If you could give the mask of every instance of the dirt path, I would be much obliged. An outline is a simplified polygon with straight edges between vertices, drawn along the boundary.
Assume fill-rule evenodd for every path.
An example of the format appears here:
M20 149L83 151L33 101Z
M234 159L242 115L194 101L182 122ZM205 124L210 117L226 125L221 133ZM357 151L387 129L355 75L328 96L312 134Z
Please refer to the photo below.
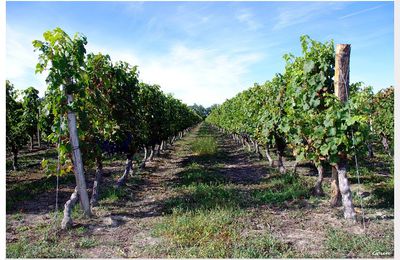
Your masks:
M363 232L360 224L348 224L342 220L340 208L334 209L330 208L326 199L312 201L303 199L277 206L266 203L262 204L248 203L254 191L268 189L268 179L277 171L267 165L266 161L258 159L256 155L245 151L231 139L215 130L198 126L190 133L163 152L160 156L156 156L152 162L148 162L145 169L129 179L121 194L117 199L100 201L100 206L93 209L94 217L90 219L77 218L72 230L58 234L61 240L74 245L78 256L91 258L150 257L166 257L170 255L158 255L150 249L163 246L163 239L152 234L154 227L169 213L166 204L175 198L191 199L175 188L182 180L182 174L187 173L191 166L196 165L206 172L211 172L212 176L220 177L245 199L238 203L247 213L243 221L245 227L241 235L269 233L286 244L301 257L320 255L324 250L324 244L327 228L340 228L357 235ZM7 244L15 242L22 238L36 239L41 238L33 227L51 223L51 215L41 212L22 213L17 218L12 214L7 214ZM201 136L211 136L217 140L218 152L210 156L198 156L191 151L191 143ZM102 187L111 187L123 169L123 160L106 165L104 169L104 183ZM368 222L369 232L379 234L393 229L393 221L382 220ZM91 238L94 242L89 246L75 246L86 238ZM303 173L307 174L313 171L303 167ZM22 231L21 226L29 227Z

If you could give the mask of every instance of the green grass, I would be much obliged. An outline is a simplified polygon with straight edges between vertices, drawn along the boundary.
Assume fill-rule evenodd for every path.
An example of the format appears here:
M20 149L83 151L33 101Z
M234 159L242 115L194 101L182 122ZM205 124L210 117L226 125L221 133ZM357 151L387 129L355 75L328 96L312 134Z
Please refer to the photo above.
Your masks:
M208 156L216 154L218 149L217 143L215 138L210 136L206 136L208 137L199 137L192 142L191 146L191 150L196 154L200 156Z
M106 188L101 189L99 202L100 204L105 203L112 203L116 202L122 198L126 195L126 190L122 188L117 188L113 186L110 186Z
M215 184L224 183L227 181L225 177L221 175L218 171L210 170L212 169L207 169L201 165L195 162L189 165L184 168L186 169L178 174L179 178L179 183L178 181L177 186L188 186L188 185L204 183L209 184Z
M352 234L339 229L330 228L327 232L327 238L325 242L326 252L327 257L345 258L348 257L373 257L378 258L384 256L388 257L393 256L394 247L393 240L393 232L388 232L383 236L375 236L371 234L366 235L362 234Z
M290 256L292 252L288 245L281 242L274 238L267 232L257 236L251 235L243 235L246 225L241 222L245 214L242 210L234 209L220 209L202 210L188 211L174 210L172 214L164 218L154 229L153 235L164 238L165 244L163 247L157 246L158 253L165 254L169 257L184 258L194 257L199 258L255 258L286 257Z
M7 243L6 250L6 257L9 258L75 258L80 256L73 250L74 244L68 239L63 239L59 236L54 233L53 225L44 223L28 228L30 234L36 234L34 239L25 235L21 236L16 242Z
M48 159L50 162L55 163L57 158L57 152L55 148L51 148L46 150L36 152L32 154L33 153L23 154L19 154L17 164L18 162L18 167L19 171L23 171L24 169L25 168L33 166L40 168L40 162L41 162L43 158ZM10 158L6 160L6 170L7 172L12 170L13 169L12 164L12 157L10 157Z
M98 244L96 240L92 238L88 237L81 237L76 244L77 247L81 248L85 248L85 249L94 247Z
M372 197L370 201L369 202L369 206L380 208L394 208L394 178L390 178L388 181L375 185L373 190L372 191Z
M66 244L68 243L49 239L45 240L33 241L27 238L24 238L14 243L7 244L6 253L6 258L74 258L80 256L72 249L72 245Z
M230 184L208 184L200 183L198 184L194 184L188 185L178 189L181 194L180 196L171 199L166 202L164 206L165 212L170 213L174 209L187 210L189 211L199 209L231 208L244 207L248 202L244 194L237 190L234 185Z
M85 234L88 230L89 229L84 226L80 226L82 227L78 227L76 230L76 233L80 235Z
M267 187L260 190L255 190L252 192L252 196L256 202L261 203L268 203L277 205L281 205L287 201L291 201L299 199L309 198L310 194L310 185L298 176L290 173L282 175L276 175L266 180Z

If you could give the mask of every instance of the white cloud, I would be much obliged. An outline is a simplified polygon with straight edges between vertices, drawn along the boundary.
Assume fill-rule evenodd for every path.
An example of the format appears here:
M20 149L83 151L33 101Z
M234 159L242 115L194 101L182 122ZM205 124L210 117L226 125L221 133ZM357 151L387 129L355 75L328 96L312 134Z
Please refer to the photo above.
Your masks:
M189 104L197 103L207 106L216 103L221 103L227 98L234 96L237 92L253 83L244 80L251 65L262 59L264 55L250 50L237 49L231 50L199 48L193 48L181 43L174 44L167 52L157 55L148 52L140 53L128 48L106 46L88 41L87 52L109 54L113 62L120 60L139 66L140 78L144 82L160 85L164 93L171 93L176 97ZM43 38L35 33L28 34L22 31L16 31L8 26L7 31L7 55L6 63L7 67L6 78L11 80L16 88L23 89L32 86L39 89L41 97L46 88L45 75L34 73L38 57L38 53L33 52L32 40Z
M327 13L331 12L333 10L337 10L341 9L344 3L338 3L340 2L332 3L312 3L302 4L293 2L290 7L285 7L278 10L278 14L276 23L273 28L275 30L279 30L291 26L308 22L314 18L319 16L323 16Z
M360 10L360 11L350 13L346 15L339 17L339 19L343 19L351 17L357 15L370 11L377 9L383 6L384 5L378 5L380 6L376 6L369 8Z
M126 61L133 65L139 65L140 79L147 83L160 85L162 89L165 93L171 93L176 97L188 104L198 103L207 106L216 103L221 103L227 98L236 94L239 90L244 88L248 83L243 80L249 66L262 58L262 55L258 53L250 53L233 54L221 52L221 50L215 49L190 48L182 44L176 44L166 53L157 57L137 54L130 50L123 49L116 51L112 49L102 48L97 49L110 55L113 61L120 60Z
M249 30L256 30L262 27L262 24L258 22L257 21L253 14L253 13L246 9L244 9L240 11L240 13L236 16L237 20L238 20L246 25Z
M46 76L42 74L35 74L35 70L38 59L38 55L34 51L32 44L33 40L42 38L40 34L26 33L19 32L7 25L6 34L6 79L9 79L13 83L16 88L24 89L32 85L40 91L40 95L44 95L45 85L45 80Z

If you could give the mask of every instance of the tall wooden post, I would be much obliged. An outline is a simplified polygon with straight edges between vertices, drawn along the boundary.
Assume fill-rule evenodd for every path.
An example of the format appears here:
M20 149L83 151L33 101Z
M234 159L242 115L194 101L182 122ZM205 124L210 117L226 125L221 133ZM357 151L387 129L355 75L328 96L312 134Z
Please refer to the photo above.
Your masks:
M38 147L41 148L41 145L40 132L39 122L40 118L40 107L38 108L37 121L38 119L37 123L38 121L37 126L37 135Z
M85 216L91 216L91 211L90 206L89 199L86 187L86 183L84 174L84 170L82 158L79 146L79 140L77 128L76 116L74 112L68 111L67 117L68 121L68 125L70 138L70 142L72 147L72 152L76 181L78 188L78 192ZM73 98L71 94L67 94L68 105L73 102Z
M335 94L342 102L346 102L348 99L349 88L350 56L350 48L351 50L350 44L339 44L336 46L335 63L334 88Z
M349 96L349 92L350 52L350 44L339 44L336 46L335 65L335 71L334 82L335 94L341 102L347 102ZM339 162L333 165L337 172L337 176L339 185L339 189L342 197L342 202L344 209L344 217L347 219L355 219L355 212L352 200L352 196L349 182L347 178L347 155L342 153L338 156L340 157Z

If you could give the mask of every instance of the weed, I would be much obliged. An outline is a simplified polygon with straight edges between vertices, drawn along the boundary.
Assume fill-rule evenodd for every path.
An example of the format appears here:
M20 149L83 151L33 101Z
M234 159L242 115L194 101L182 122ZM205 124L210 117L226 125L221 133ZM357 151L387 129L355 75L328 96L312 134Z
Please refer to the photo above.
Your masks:
M209 184L200 183L196 184L187 185L180 189L182 195L178 197L173 198L169 200L165 203L165 208L167 212L171 212L172 209L191 210L202 209L225 208L236 208L240 206L245 206L248 202L242 193L235 189L233 185L229 184L228 185L224 184L211 185Z
M382 236L378 236L370 234L352 234L342 230L338 229L330 228L327 233L327 238L325 242L325 246L327 250L327 254L331 257L337 257L341 258L352 257L366 257L393 256L394 247L393 242L393 232L389 232Z
M192 145L191 143L191 148L193 152L200 156L207 156L216 154L216 153L218 149L216 141L214 137L208 136L210 137L200 137L193 141Z
M80 256L71 249L67 241L61 241L49 239L42 239L38 241L33 241L27 238L24 238L16 242L7 244L6 253L6 258L74 258Z
M226 179L216 171L212 171L205 168L196 163L192 163L185 168L185 170L179 173L180 180L178 184L181 186L185 186L195 184L205 183L210 184L217 184L221 183L226 182Z
M77 247L84 248L91 248L96 246L97 244L96 240L91 238L86 237L82 237L76 244Z
M309 185L299 177L293 174L289 173L284 175L278 175L268 179L267 188L260 190L256 190L252 192L253 199L259 203L269 203L273 204L280 205L284 202L299 199L308 198L310 189Z
M104 203L105 202L109 203L113 203L124 197L126 195L126 191L123 189L118 188L111 186L110 186L106 188L102 190L102 191L100 194L100 203Z
M185 258L191 257L202 258L263 258L283 256L289 256L291 251L288 246L270 236L270 234L264 234L260 236L243 236L242 233L245 225L240 221L244 214L242 210L224 209L214 209L210 210L198 210L190 212L179 210L174 210L172 214L164 219L161 223L156 226L153 232L154 235L164 237L167 244L162 248L157 248L170 257Z
M76 232L77 234L81 235L87 232L89 230L84 226L82 226L78 228L77 227Z

